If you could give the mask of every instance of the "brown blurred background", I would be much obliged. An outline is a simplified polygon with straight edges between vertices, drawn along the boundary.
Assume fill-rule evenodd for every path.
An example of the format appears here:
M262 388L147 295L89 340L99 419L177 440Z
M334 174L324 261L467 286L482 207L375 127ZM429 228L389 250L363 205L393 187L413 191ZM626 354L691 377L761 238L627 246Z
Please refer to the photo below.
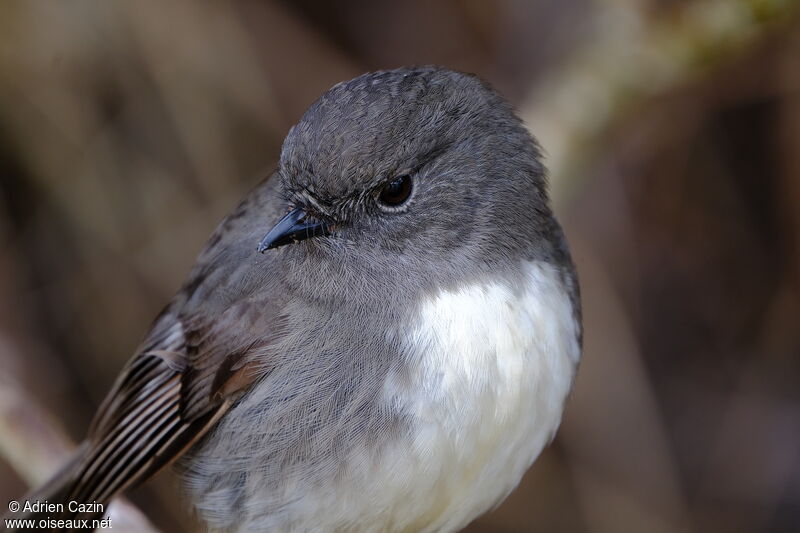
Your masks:
M2 2L0 15L0 503L22 495L28 483L46 477L64 455L63 446L25 413L32 398L73 442L82 438L95 408L152 319L182 281L208 234L237 200L275 165L283 136L310 103L331 85L369 70L430 62L482 75L511 100L547 150L555 204L572 244L585 296L585 356L561 433L504 505L469 528L473 532L800 532L800 11L793 0L369 1L276 0L221 3L159 2ZM169 472L131 493L130 498L162 531L194 531Z

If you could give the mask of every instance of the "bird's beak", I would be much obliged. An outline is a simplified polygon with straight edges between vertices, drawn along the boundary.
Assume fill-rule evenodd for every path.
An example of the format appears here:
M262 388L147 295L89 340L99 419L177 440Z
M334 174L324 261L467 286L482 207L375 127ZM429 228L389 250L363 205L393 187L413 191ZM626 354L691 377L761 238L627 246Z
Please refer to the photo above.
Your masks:
M307 214L302 208L294 208L281 219L266 235L259 244L258 248L258 252L262 253L269 249L276 248L291 243L295 243L310 238L326 235L330 234L330 226L325 223L316 221L310 222L306 222Z

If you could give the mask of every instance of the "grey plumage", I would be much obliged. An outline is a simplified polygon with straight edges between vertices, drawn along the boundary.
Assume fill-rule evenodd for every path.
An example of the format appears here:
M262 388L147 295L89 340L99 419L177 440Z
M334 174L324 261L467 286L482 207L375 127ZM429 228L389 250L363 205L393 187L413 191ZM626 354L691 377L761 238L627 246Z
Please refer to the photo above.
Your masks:
M422 302L491 280L512 294L530 292L530 278L519 266L529 263L554 274L568 299L574 325L564 328L580 344L580 308L576 278L563 235L550 210L539 149L506 102L477 78L431 66L368 74L336 86L314 103L286 137L277 173L257 187L216 230L181 290L163 311L96 417L81 459L60 486L60 495L106 500L123 487L139 481L185 451L178 464L189 496L201 516L214 529L306 531L409 530L452 526L436 517L389 518L392 510L368 512L370 494L360 503L349 489L385 461L393 444L411 438L420 423L406 396L387 394L387 379L400 391L414 391L416 359L441 348L422 333L410 334L423 315ZM332 228L331 234L257 254L255 245L291 206ZM375 201L385 183L404 174L414 180L410 200L394 208ZM342 510L305 500L339 492ZM442 473L423 469L421 474L434 486ZM308 514L326 512L318 527Z

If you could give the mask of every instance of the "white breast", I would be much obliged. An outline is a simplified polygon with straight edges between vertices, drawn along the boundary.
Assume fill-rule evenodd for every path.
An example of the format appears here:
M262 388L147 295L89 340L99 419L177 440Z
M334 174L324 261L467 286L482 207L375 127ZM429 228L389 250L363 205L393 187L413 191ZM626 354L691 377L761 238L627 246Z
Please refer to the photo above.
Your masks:
M389 375L384 387L386 400L413 413L415 432L410 441L399 444L392 454L384 486L387 494L411 486L414 490L395 506L397 513L391 521L410 531L451 531L459 529L503 499L515 487L528 467L551 439L560 422L564 401L569 391L580 354L577 330L570 301L554 268L544 263L525 264L527 282L516 290L502 282L473 285L454 292L443 292L423 303L412 339L411 380ZM412 523L404 523L403 517L416 517Z
M301 476L283 475L281 495L252 475L250 491L262 491L255 502L278 498L282 503L279 509L251 509L234 528L238 531L345 532L446 532L458 530L504 498L511 491L557 429L580 353L571 303L555 268L543 263L525 264L525 281L515 288L499 280L436 294L421 303L413 321L388 334L392 343L401 343L407 356L402 374L390 372L383 384L383 400L388 411L403 413L408 423L401 432L376 448L355 443L338 458L340 466L313 484Z

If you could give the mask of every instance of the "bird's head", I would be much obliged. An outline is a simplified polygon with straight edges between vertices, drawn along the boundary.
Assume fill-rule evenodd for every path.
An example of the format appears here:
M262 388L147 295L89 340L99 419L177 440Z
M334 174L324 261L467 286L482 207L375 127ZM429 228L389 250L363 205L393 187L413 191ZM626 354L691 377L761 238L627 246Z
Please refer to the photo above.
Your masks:
M292 269L319 283L337 283L343 294L358 285L379 282L389 285L401 278L403 287L456 282L489 269L499 269L513 261L551 253L553 222L545 190L545 178L538 147L508 103L476 77L434 67L426 67L371 73L335 86L314 103L289 133L283 145L278 172L288 212L260 242L260 252L280 247L297 268Z

